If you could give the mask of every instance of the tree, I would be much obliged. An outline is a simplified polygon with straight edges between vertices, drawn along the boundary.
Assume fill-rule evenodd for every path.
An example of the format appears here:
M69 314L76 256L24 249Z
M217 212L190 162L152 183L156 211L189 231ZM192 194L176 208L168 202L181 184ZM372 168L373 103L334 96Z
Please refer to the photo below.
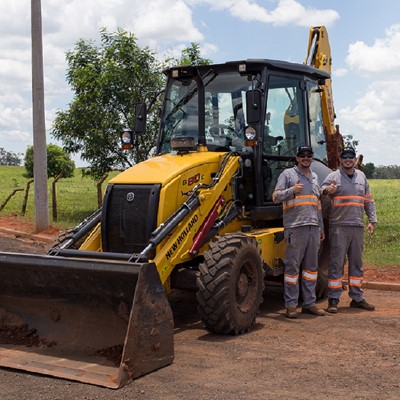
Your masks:
M91 164L87 172L96 179L113 168L124 168L147 158L148 153L155 143L158 131L158 110L154 106L148 117L149 123L145 134L140 137L139 145L131 153L121 150L120 133L125 127L134 127L135 103L149 101L164 85L164 79L161 73L162 66L149 48L140 48L134 35L122 30L112 33L101 29L101 45L97 46L91 41L79 40L73 51L69 51L66 56L68 65L67 80L75 94L68 111L58 111L52 129L52 135L61 141L69 154L81 152L81 158Z
M74 174L75 164L70 158L68 154L60 147L56 145L52 144L47 144L47 161L48 177L56 177L61 173L64 178L72 177ZM25 154L25 160L24 158L26 172L25 176L29 178L33 178L33 166L34 162L33 153L34 151L33 146L29 146Z
M368 163L364 166L363 170L367 178L370 179L374 178L375 166L373 163Z
M200 47L199 43L191 42L190 47L188 47L182 50L180 60L176 60L177 64L181 66L198 65L208 65L212 63L212 60L205 58L201 57Z
M19 158L19 154L17 154L11 151L7 151L3 148L0 148L0 165L9 166L19 166L21 163L21 159Z
M375 168L374 177L376 179L400 179L400 166L394 165L391 165L387 166L379 166Z

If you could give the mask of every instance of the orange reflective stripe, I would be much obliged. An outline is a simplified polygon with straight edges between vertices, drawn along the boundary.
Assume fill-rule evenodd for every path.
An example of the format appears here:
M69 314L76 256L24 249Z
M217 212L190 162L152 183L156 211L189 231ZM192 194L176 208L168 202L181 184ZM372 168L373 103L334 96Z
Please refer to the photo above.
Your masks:
M374 201L370 192L368 195L367 193L364 197L365 201L365 203L374 203Z
M317 279L318 272L316 271L304 270L303 268L302 274L302 278L308 281L316 281Z
M328 280L328 288L333 289L340 289L342 286L342 278L340 278L335 280L331 279Z
M363 207L364 205L364 200L365 202L364 196L336 196L333 198L333 202L332 207L336 207L353 206Z
M360 196L354 195L356 196L336 196L333 198L338 199L349 199L362 200L362 201L364 200L364 196Z
M332 204L332 207L339 207L350 206L354 206L363 207L363 204L356 203L352 203L348 202L350 203L334 204Z
M312 195L299 195L301 196L297 196L293 199L288 200L283 203L283 209L290 209L290 208L308 205L318 207L318 199L316 196Z
M358 287L362 287L363 277L359 277L349 276L349 286Z
M318 199L315 195L311 195L311 194L309 195L296 195L296 198L301 199L306 198L310 199L314 199L318 200Z
M314 203L310 202L301 202L303 203L294 204L282 207L284 208L282 209L288 209L292 208L306 205L310 205L315 207L319 207Z
M284 281L289 284L295 285L297 283L298 279L298 275L299 274L295 275L284 274Z

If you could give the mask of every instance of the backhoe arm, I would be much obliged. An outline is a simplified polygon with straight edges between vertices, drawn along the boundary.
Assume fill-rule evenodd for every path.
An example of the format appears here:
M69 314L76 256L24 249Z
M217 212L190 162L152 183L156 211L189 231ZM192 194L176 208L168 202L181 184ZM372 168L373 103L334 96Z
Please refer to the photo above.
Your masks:
M324 126L327 144L328 162L330 168L335 169L338 167L338 156L343 145L343 138L339 131L339 126L335 124L335 113L333 104L332 89L332 84L331 79L326 79L325 84L321 86L321 102ZM307 56L304 64L306 64L327 72L331 75L331 70L332 62L330 45L327 31L324 26L316 26L310 28Z

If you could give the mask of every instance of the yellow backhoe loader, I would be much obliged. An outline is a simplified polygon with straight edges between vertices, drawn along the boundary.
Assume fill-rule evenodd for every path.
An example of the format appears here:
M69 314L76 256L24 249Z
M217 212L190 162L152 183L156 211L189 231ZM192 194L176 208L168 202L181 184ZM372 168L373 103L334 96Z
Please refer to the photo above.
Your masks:
M254 59L213 65L173 67L164 71L167 79L157 146L153 157L128 169L112 179L108 185L102 208L57 243L46 256L0 252L0 366L29 371L112 388L117 388L142 375L171 363L174 357L173 338L174 324L167 293L173 288L197 290L198 310L206 329L219 334L241 334L253 328L262 298L265 280L282 281L284 246L281 206L273 203L272 195L279 173L294 164L297 146L312 145L314 152L313 169L322 180L336 165L341 136L335 128L330 79L330 51L325 27L312 27L310 33L309 49L306 63L300 64L264 59ZM121 136L123 148L131 149L146 126L146 104L137 104L135 129L124 131ZM318 295L323 296L326 289L326 246L321 249Z

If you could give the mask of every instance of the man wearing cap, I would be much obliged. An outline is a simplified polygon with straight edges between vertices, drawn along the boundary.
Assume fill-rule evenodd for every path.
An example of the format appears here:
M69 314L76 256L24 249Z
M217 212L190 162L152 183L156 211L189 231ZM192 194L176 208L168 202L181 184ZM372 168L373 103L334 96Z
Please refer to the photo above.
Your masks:
M299 278L301 266L301 285L303 301L302 308L302 313L323 317L324 313L316 307L316 287L318 271L318 253L320 241L324 239L324 233L319 195L319 184L317 175L310 168L314 150L309 146L299 146L296 158L297 165L282 172L278 179L273 195L274 203L283 203L283 220L286 245L284 283L284 296L286 311L285 317L294 319L298 317L297 310L299 295Z
M344 264L346 256L348 260L348 277L349 295L352 300L350 306L356 308L372 311L376 308L365 301L362 288L363 274L362 256L364 241L364 210L368 218L367 232L374 233L377 220L375 205L370 190L368 182L363 172L355 168L356 160L356 153L353 147L348 146L342 150L339 158L340 168L327 176L320 188L322 194L331 197L331 207L329 215L329 230L330 252L328 284L328 306L327 311L331 313L337 313L339 301L342 291L342 279L344 271Z

